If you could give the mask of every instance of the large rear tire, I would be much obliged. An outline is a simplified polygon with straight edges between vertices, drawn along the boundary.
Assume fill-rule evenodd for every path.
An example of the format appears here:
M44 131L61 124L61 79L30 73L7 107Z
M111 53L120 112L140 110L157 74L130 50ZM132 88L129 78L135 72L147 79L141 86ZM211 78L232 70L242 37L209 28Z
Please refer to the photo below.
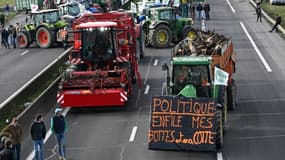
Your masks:
M158 25L154 30L151 30L149 34L150 38L150 43L153 47L158 48L164 48L169 47L171 42L172 42L172 37L171 30L167 25L161 24L162 25Z
M228 109L230 110L234 110L236 107L237 103L236 98L237 88L233 80L231 84L231 86L230 84L227 88L227 93Z
M223 148L223 124L222 115L223 117L221 109L218 108L216 112L216 149L220 149Z
M18 47L19 48L23 49L24 48L28 48L30 44L29 39L27 33L21 32L19 32L16 38L16 43Z
M37 29L36 34L36 42L40 48L47 48L51 47L52 43L53 45L54 39L54 32L50 31L45 27L41 27Z

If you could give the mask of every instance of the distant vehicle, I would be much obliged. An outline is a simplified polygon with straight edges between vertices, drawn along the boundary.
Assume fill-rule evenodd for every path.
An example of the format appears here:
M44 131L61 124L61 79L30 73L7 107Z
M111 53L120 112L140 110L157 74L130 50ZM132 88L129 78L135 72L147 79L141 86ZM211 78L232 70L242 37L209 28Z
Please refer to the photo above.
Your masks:
M68 27L68 23L63 20L61 20L60 14L58 9L50 9L48 10L43 10L32 13L33 19L33 23L25 25L17 36L16 39L17 44L19 48L26 48L30 46L33 42L36 42L39 47L42 48L48 48L54 45L59 42L62 42L63 37L61 35L62 31L63 33L64 27Z
M31 6L32 4L35 5L37 5L40 9L43 5L43 0L17 0L15 1L16 9L20 11L23 10L31 10Z
M177 42L187 37L195 36L195 32L194 34L192 26L193 22L194 21L190 18L181 17L177 11L176 8L171 7L167 7L161 6L163 7L154 7L145 9L143 14L147 17L145 21L143 21L143 29L145 36L145 41L147 45L150 45L156 48L162 48L169 47L172 41L173 43Z

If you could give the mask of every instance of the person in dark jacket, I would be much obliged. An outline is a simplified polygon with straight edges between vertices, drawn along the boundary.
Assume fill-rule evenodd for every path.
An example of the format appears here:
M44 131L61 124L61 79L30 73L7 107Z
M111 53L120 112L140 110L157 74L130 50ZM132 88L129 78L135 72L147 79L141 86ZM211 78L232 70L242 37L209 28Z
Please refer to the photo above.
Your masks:
M4 48L9 49L9 45L8 40L9 34L8 29L3 27L4 28L1 33L2 39L2 44L6 47Z
M58 147L59 155L60 155L59 158L61 160L65 160L66 156L65 151L65 134L67 130L67 125L65 117L62 114L62 109L60 108L56 108L55 110L55 114L51 119L51 130L54 135L55 135Z
M210 4L206 1L205 0L204 8L206 20L209 20L210 18L209 11L210 13Z
M273 27L269 32L271 32L275 30L278 31L277 26L281 24L282 19L280 15L277 15L276 20L275 18L275 23Z
M197 9L196 7L198 14L198 19L200 20L202 16L201 14L202 14L203 9L202 2L200 2L199 4L198 2Z
M256 6L257 22L259 21L262 22L262 15L261 17L262 13L261 6L260 7L260 2L258 2Z
M5 147L4 148L0 153L0 160L16 160L16 157L15 153L13 149L13 145L11 141L12 140L6 139L4 145Z
M38 114L35 119L35 120L32 124L30 130L31 135L33 143L35 154L35 160L44 160L44 158L43 145L46 134L46 129L45 125L43 121L44 117L42 116L44 115Z

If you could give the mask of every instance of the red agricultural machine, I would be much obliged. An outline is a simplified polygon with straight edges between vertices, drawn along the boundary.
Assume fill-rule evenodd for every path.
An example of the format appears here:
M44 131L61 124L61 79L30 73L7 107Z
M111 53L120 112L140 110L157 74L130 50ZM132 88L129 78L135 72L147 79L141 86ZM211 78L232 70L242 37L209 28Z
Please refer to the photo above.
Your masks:
M139 85L142 85L141 78L138 69L138 55L136 54L140 48L137 45L140 31L131 14L124 11L114 11L106 13L97 13L87 14L75 20L72 26L73 30L74 42L72 50L69 53L70 66L63 74L59 87L57 98L58 103L63 107L85 107L108 106L124 106L132 92L133 85L137 80Z

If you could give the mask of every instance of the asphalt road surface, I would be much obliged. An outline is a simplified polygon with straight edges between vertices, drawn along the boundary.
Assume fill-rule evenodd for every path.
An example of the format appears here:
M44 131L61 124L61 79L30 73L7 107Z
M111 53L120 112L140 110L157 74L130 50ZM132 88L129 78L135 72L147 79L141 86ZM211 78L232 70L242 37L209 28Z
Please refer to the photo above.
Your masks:
M254 8L246 0L234 0L230 1L220 0L210 1L211 9L211 20L207 22L209 29L213 30L232 38L237 56L237 72L235 77L238 88L238 107L233 111L229 113L225 137L224 141L225 145L222 151L222 158L228 160L281 160L285 154L285 134L284 123L285 119L284 96L284 63L282 62L285 57L284 52L285 45L284 42L277 33L268 33L271 27L264 19L262 23L256 23L256 17ZM140 62L140 70L144 83L144 87L140 89L136 88L132 97L127 106L117 109L90 109L78 110L72 109L67 115L69 127L66 138L67 142L67 156L69 160L87 160L91 159L110 160L186 160L207 160L222 159L221 156L213 152L188 152L166 151L155 151L147 149L147 133L149 128L150 102L152 95L161 95L161 88L162 84L165 80L165 74L161 69L162 64L169 61L170 53L170 49L158 49L148 48L146 51L146 57ZM58 158L55 146L55 138L51 137L45 145L45 155L46 159L54 160ZM31 141L27 142L23 144L23 156L27 157L30 153L32 149ZM52 110L46 118L47 122L53 111ZM199 22L200 21L196 21L196 26Z
M20 49L9 49L1 48L0 51L0 89L1 87L0 94L0 103L6 99L27 82L31 79L42 70L65 50L62 48L57 48L43 49L32 47L34 48Z

